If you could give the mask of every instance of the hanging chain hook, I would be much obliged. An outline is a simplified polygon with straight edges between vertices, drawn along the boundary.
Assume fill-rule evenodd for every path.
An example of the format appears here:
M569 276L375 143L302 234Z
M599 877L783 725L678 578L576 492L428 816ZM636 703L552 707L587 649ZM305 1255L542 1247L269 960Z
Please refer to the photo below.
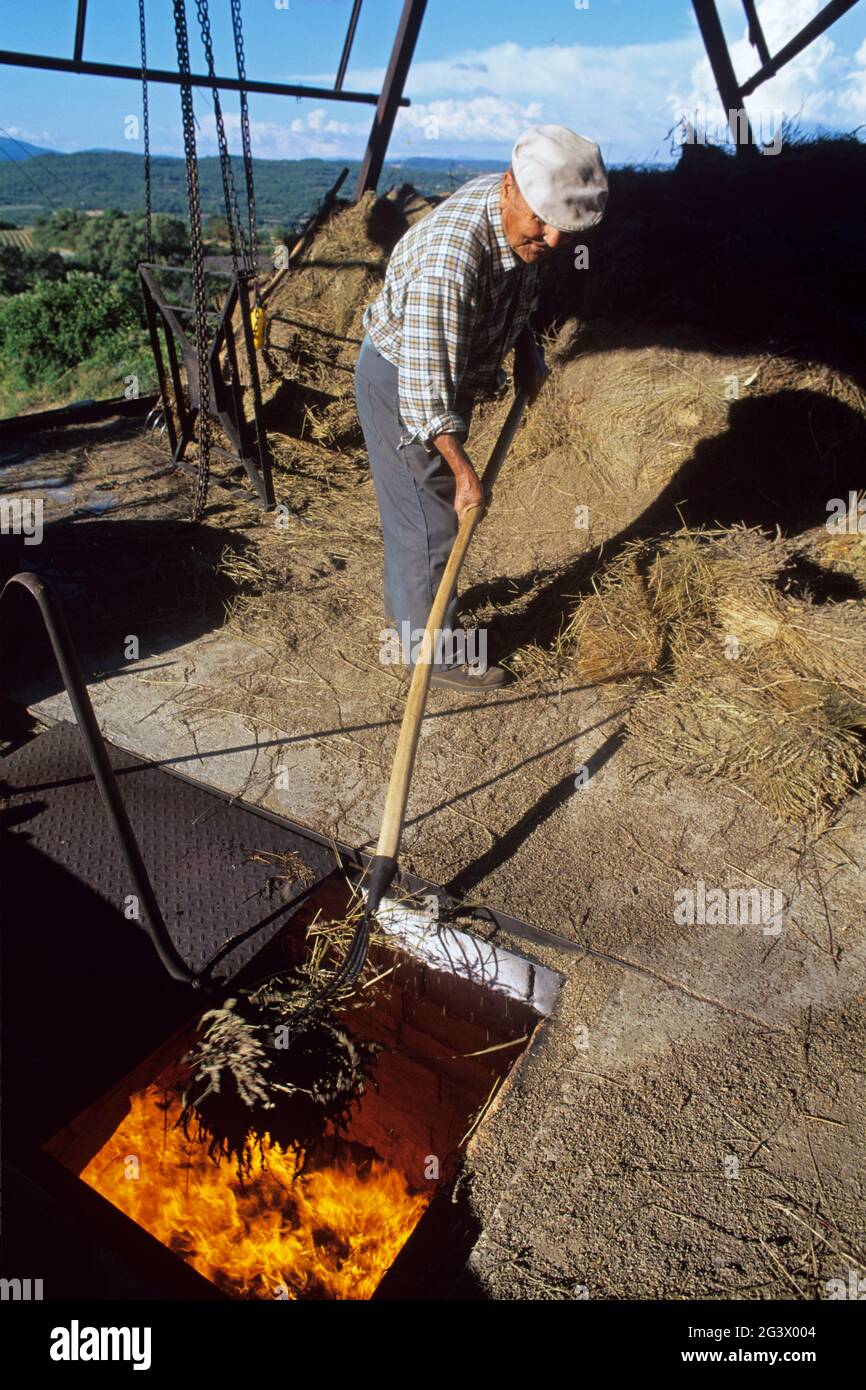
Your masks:
M210 21L207 0L196 0L196 7L212 94L227 223L229 234L233 270L237 273L239 256L247 269L248 258L234 177L234 173L228 147L219 89L216 82L215 64Z
M154 250L152 216L152 180L149 123L149 111L147 69L146 31L145 18L145 0L139 0L140 46L141 52L142 99L144 156L146 217L145 234L145 260L151 263L154 259Z
M242 25L241 0L231 0L231 11L238 76L240 83L240 121L245 178L247 195L250 260L255 306L260 307L258 272L257 223L248 102L247 98L244 44Z
M184 0L173 0L174 17L178 65L181 78L181 106L189 211L194 313L197 356L199 457L196 487L192 516L197 522L203 514L207 499L209 482L211 401L206 298L204 275L204 260L200 194L196 149L195 120L190 72L189 43Z

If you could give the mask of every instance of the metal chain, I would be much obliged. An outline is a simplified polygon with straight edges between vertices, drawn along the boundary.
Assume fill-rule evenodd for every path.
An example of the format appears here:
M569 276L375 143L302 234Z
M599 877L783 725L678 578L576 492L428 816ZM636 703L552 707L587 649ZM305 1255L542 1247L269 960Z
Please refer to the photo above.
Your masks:
M210 447L210 386L207 330L207 308L204 277L204 261L200 195L196 150L195 121L191 84L187 81L181 84L181 104L188 197L197 358L199 406L199 453L198 474L192 515L195 522L201 518L207 499L209 479ZM173 0L178 66L181 77L190 77L189 44L184 0Z
M246 268L247 254L231 159L229 153L219 91L217 87L211 29L207 0L196 0L197 13L212 92L227 221L231 250L232 268L237 272L239 255L243 258Z
M259 304L257 232L255 198L248 103L246 89L244 85L246 79L244 45L242 27L241 0L230 0L238 76L240 81L240 119L248 208L250 257L255 303Z
M149 131L149 113L147 71L146 31L145 20L145 0L139 0L140 41L141 55L144 161L146 212L145 245L145 260L151 263L154 259L154 249L152 219L152 198L151 161Z

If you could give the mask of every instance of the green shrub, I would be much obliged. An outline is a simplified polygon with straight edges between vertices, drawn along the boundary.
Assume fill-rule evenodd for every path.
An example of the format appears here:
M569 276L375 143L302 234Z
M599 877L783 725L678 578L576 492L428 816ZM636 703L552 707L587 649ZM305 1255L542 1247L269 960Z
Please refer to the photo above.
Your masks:
M134 326L137 319L134 307L121 289L93 275L73 271L65 281L42 281L32 289L0 301L0 371L12 388L23 388L52 381L81 362L119 330Z
M139 215L129 215L112 208L98 217L88 219L78 230L73 243L76 259L84 267L110 280L126 272L133 273L145 252L145 219ZM180 219L158 213L153 219L152 229L156 260L162 261L177 256L185 259L189 253L189 241L186 226Z
M31 288L43 280L63 280L66 276L66 267L62 257L54 252L31 251L13 244L2 244L0 248L0 295L16 294Z

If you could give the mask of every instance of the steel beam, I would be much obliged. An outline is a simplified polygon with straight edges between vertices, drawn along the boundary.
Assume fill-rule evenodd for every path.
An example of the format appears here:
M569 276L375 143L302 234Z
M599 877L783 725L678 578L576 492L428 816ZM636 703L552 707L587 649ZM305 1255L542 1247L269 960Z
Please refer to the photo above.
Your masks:
M715 0L693 0L695 13L737 153L742 156L755 153L752 130L747 116L745 116L745 142L741 138L743 133L739 116L742 106L742 94L735 74L717 10Z
M354 0L353 7L341 56L335 83L335 90L341 90L349 59L363 0Z
M83 53L87 7L87 0L78 0L74 46L74 61L81 61Z
M758 54L762 63L770 62L770 54L756 8L756 0L743 0L743 4L749 26L748 35L750 43L758 50Z
M398 107L406 103L402 94L428 0L405 0L382 90L378 100L376 112L356 185L355 198L359 198L367 191L376 187L380 176Z
M779 70L806 48L857 3L857 0L831 0L801 31L772 58L767 54L762 67L742 85L740 92L741 98L749 95L761 84L777 74Z
M253 80L218 76L212 79L206 74L192 74L185 76L173 71L148 68L144 75L148 81L178 86L209 87L216 85L219 89L237 91L243 89L249 92L373 105L381 102L381 96L376 94ZM85 75L142 81L142 72L140 68L80 60L51 57L47 55L0 50L0 65L18 66ZM408 99L398 95L395 99L395 105L409 106ZM417 4L420 0L407 0L411 4Z

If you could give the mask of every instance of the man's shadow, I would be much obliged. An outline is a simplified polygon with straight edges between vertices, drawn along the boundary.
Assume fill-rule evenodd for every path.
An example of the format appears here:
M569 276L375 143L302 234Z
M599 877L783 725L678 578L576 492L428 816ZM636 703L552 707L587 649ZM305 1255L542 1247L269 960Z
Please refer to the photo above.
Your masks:
M496 577L467 589L461 597L465 608L477 608L506 595L516 601L534 590L531 600L518 611L499 611L488 624L488 640L499 659L506 659L527 641L549 644L570 616L602 566L608 566L631 540L656 538L683 525L710 528L744 524L794 537L828 520L830 499L841 498L847 508L849 492L866 489L866 420L843 402L810 390L784 390L772 395L732 401L726 430L700 444L659 494L636 518L602 543L578 554L562 568L530 571L517 578ZM595 534L603 529L603 518L591 517ZM852 580L851 596L858 591Z

